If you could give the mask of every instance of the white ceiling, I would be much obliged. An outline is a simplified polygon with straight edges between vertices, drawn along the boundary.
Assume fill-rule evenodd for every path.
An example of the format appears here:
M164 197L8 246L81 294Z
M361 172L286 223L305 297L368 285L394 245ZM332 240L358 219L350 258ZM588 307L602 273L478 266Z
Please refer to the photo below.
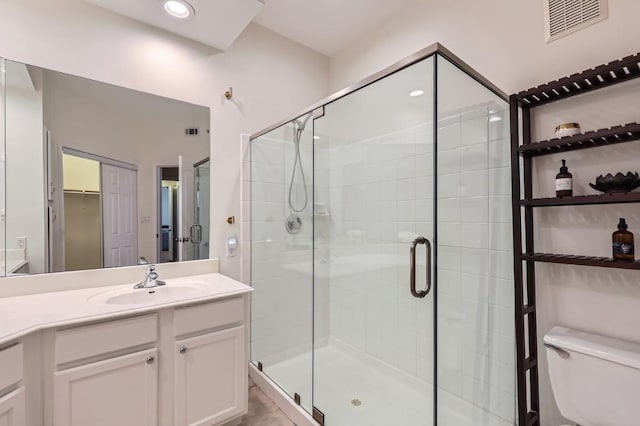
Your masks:
M218 49L225 50L230 46L256 15L264 5L264 0L189 0L195 11L195 16L182 20L174 18L165 13L162 0L83 0L111 11L148 24L200 42Z
M265 6L253 21L273 31L330 56L336 53L383 22L394 12L416 0L265 0Z
M82 0L108 10L225 51L252 21L257 23L283 36L298 42L326 55L332 56L386 20L392 14L416 0L188 0L195 10L195 16L184 20L175 19L164 12L162 0Z

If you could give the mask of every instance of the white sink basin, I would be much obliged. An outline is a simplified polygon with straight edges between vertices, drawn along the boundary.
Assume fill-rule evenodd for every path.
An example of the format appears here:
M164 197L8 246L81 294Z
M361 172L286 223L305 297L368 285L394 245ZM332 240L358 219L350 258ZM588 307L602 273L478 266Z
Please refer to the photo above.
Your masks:
M188 299L204 295L205 291L200 286L185 284L177 284L173 285L169 284L168 285L151 288L141 289L125 289L106 292L90 297L89 300L114 305L149 304L162 303L178 300Z

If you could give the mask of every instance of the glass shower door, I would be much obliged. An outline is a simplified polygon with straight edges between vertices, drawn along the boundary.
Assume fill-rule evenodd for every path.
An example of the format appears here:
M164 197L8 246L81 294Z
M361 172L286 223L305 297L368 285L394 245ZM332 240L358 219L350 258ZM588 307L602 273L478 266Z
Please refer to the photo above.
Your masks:
M434 409L433 346L434 314L433 292L426 294L431 282L432 261L435 257L434 232L434 155L433 132L434 102L434 61L431 57L333 102L324 107L324 115L314 121L314 321L313 388L314 416L330 426L433 425Z

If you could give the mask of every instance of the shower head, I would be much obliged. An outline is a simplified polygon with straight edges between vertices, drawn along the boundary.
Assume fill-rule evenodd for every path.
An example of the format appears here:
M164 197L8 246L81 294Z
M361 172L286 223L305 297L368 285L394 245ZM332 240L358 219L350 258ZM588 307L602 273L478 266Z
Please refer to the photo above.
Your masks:
M310 113L306 115L302 121L300 119L296 119L294 120L294 124L297 128L298 131L304 131L305 128L307 123L313 115L312 111Z

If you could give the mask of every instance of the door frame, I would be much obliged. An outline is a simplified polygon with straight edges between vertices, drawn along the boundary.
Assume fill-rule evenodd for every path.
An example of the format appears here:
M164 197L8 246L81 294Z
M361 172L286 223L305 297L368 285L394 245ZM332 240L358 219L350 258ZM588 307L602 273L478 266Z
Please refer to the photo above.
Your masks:
M156 219L156 263L161 263L162 231L162 170L164 169L173 168L178 169L178 165L156 165L156 187L155 191L156 195L156 212L157 210ZM175 234L177 230L173 229L172 239L176 238ZM178 171L178 181L180 185L180 174ZM169 244L173 244L173 241L169 241Z
M200 206L201 205L197 204L198 198L197 196L199 192L199 180L198 182L199 174L199 167L209 162L209 170L211 166L210 156L203 159L193 164L194 174L194 225L198 224L202 227L202 219L200 216ZM204 243L202 242L194 245L194 256L195 260L200 260L200 245ZM207 217L207 225L210 221L211 191L211 186L209 181L209 217ZM204 240L204 234L200 237ZM210 226L207 227L210 229Z

